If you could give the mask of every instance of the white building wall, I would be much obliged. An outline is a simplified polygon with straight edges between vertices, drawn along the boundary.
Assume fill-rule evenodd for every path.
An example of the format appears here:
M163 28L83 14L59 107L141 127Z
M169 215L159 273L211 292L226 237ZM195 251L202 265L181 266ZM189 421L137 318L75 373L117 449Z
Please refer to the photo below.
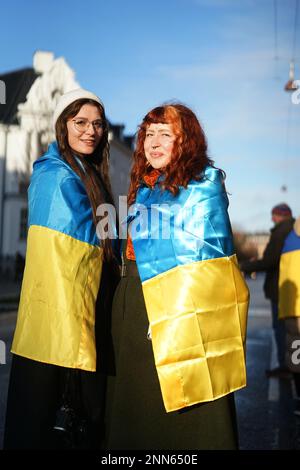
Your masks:
M7 141L6 168L6 177L5 192L9 194L7 195L16 194L19 192L19 182L21 178L28 177L30 169L29 170L28 159L26 153L28 137L28 133L17 126L10 126Z
M1 251L3 256L13 256L18 252L24 255L26 246L24 240L20 240L20 223L21 209L27 207L27 197L26 193L20 193L20 181L28 181L29 175L29 168L26 157L26 143L28 139L27 133L15 125L10 126L7 134L6 151L6 168L5 177L3 180L3 173L1 180L5 187L5 195L4 204L0 204L3 209L3 215L1 219L2 223L2 244ZM4 146L5 136L3 132L0 135L0 151Z
M22 198L18 196L14 198L12 197L8 199L5 205L4 209L3 228L4 226L3 237L3 252L4 256L14 256L18 252L24 256L26 251L26 240L20 240L20 226L21 208L27 208L27 200L26 195Z

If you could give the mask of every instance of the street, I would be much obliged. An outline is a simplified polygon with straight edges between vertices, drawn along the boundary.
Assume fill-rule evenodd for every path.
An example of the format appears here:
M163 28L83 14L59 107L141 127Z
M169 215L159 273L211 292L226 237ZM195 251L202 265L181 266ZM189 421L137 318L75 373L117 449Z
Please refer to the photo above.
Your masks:
M251 300L248 324L247 343L247 369L248 383L246 388L235 393L239 426L240 448L246 450L300 449L300 419L293 414L294 406L294 392L291 380L266 379L265 369L276 366L276 350L271 327L271 318L269 312L269 304L263 297L262 288L263 276L259 276L256 280L247 279L251 294ZM16 319L16 312L0 313L0 340L6 343L6 364L0 365L0 449L2 446L3 432L7 391L11 356L9 352Z
M11 357L10 351L13 333L15 327L16 317L16 312L9 312L7 313L0 313L0 341L3 341L5 344L5 350L6 354L5 360L6 364L1 364L1 362L5 362L0 360L0 449L2 449L3 431L4 424L6 403L7 395Z
M269 302L264 299L262 292L262 288L264 276L263 275L254 280L247 278L247 282L250 289L251 298L247 332L247 387L236 393L236 400L239 426L240 442L240 448L246 450L268 450L283 449L287 450L300 449L300 420L293 413L295 405L294 398L293 382L289 380L266 379L265 370L276 366L276 346L271 326L271 318Z

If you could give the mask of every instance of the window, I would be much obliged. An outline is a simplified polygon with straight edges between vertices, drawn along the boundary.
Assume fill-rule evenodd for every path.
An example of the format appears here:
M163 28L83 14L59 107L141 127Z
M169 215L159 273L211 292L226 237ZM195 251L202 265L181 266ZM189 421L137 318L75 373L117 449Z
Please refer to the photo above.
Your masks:
M26 208L22 208L20 214L20 229L19 236L20 240L26 240L27 234L27 227L28 209Z

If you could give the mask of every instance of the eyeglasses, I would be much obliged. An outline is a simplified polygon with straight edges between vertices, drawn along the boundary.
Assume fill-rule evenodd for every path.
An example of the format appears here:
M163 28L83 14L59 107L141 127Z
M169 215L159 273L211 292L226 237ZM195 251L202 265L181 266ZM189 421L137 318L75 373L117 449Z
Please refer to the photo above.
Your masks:
M93 121L92 122L87 119L83 118L78 118L76 119L71 119L73 120L75 129L79 132L85 132L89 129L90 123L95 131L96 132L101 132L99 131L103 128L104 124L101 120L97 120Z

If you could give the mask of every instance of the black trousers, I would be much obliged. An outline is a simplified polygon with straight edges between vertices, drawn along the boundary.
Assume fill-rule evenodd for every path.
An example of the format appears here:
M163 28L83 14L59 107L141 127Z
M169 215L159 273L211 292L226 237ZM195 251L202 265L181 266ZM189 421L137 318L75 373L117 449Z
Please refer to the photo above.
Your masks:
M102 415L103 411L103 394L105 379L102 373L81 371L38 362L14 355L12 361L7 406L4 439L4 449L49 449L66 448L68 445L61 435L53 430L57 417L57 412L63 403L66 386L66 380L68 380L68 403L86 424L87 434L83 442L77 442L79 448L100 449L101 445L103 429Z

